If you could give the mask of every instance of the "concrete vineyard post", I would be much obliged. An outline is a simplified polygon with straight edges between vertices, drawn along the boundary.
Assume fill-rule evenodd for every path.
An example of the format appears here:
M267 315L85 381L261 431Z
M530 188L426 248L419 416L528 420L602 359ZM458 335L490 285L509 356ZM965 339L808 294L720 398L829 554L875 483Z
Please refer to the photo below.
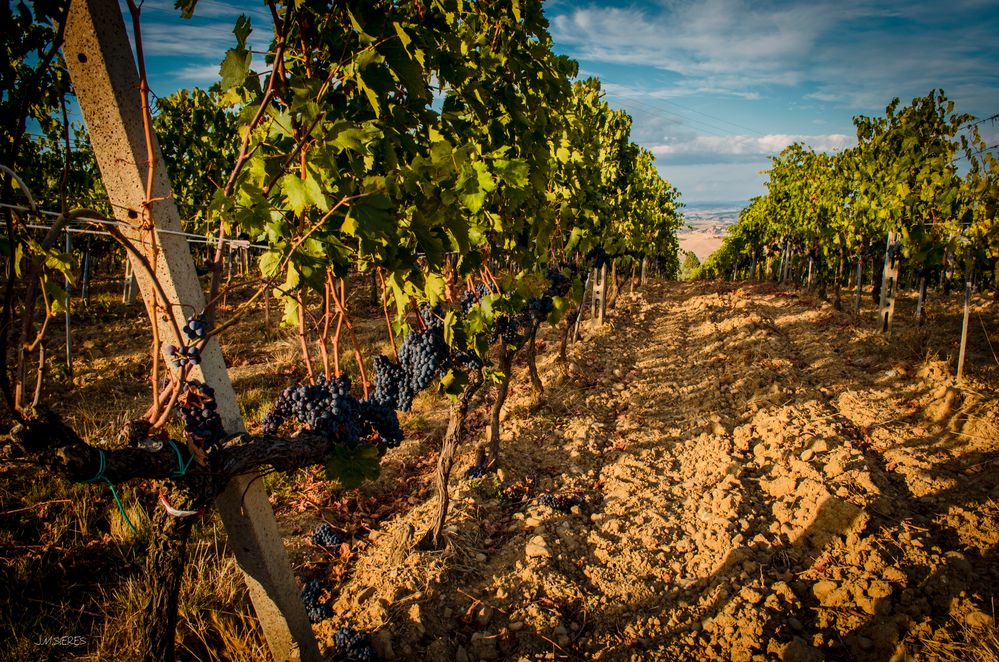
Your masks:
M856 275L856 279L855 314L859 316L861 307L862 289L863 263L863 256L858 256Z
M920 276L919 283L919 289L916 313L917 326L922 326L924 321L924 306L927 283L927 279L924 273Z
M585 310L587 290L589 289L591 281L591 274L588 274L584 284L581 302L577 310L577 315L574 327L572 333L572 342L575 343L578 339L580 327L584 310Z
M598 297L602 290L602 285L598 279L598 270L594 267L591 272L592 283L591 318L596 318L598 314L598 310L599 302Z
M608 276L608 270L606 262L601 268L600 289L598 319L598 326L602 326L604 322L607 306Z
M896 234L893 230L888 236L886 247L879 311L879 317L881 321L881 329L882 333L890 334L891 332L894 310L899 267L897 252L894 248Z
M64 282L65 294L64 306L65 334L65 354L66 360L67 374L71 379L73 376L73 361L71 331L71 283L67 275ZM72 248L71 238L68 226L65 233L65 252L71 256Z
M136 295L135 278L132 268L132 262L126 255L125 266L125 272L123 280L123 288L122 303L131 304L135 302Z
M205 303L186 238L153 230L182 230L160 150L154 136L151 154L147 152L137 70L120 9L116 0L77 0L72 2L65 32L64 55L116 219L128 226L123 232L140 251L146 254L169 301L158 304L170 306L180 319L204 309ZM275 660L320 660L314 636L298 592L267 496L260 482L241 477L232 481L216 502L236 558L243 570L256 613ZM203 348L201 368L193 373L215 389L218 411L229 434L244 431L241 415L218 342L213 339ZM139 264L131 265L146 301L154 297L153 283ZM182 344L161 311L156 314L163 343ZM155 164L155 178L148 208L144 209L148 158Z
M88 236L87 238L83 261L82 270L81 295L81 300L86 304L88 303L90 274L92 258L91 255L92 243L91 241L92 237Z
M967 271L964 304L963 320L962 327L957 372L957 382L962 381L965 361L968 330L970 318L970 305L973 285L972 273L970 263Z

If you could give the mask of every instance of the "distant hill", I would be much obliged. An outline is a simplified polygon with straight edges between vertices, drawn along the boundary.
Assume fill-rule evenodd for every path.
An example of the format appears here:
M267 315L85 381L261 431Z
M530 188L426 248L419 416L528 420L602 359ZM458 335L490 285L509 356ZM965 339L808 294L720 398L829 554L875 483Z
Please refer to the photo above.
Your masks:
M693 251L702 262L719 247L729 227L737 222L739 213L746 203L742 201L733 202L716 202L688 203L683 210L684 224L678 233L681 254L686 251Z

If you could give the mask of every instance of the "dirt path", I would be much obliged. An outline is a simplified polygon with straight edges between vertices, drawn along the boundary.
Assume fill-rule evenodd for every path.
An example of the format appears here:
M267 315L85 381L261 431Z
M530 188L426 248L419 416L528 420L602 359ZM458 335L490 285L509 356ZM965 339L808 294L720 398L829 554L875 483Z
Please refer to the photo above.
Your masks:
M377 648L388 659L707 659L934 659L950 651L975 659L960 647L996 638L991 602L999 590L999 486L995 470L999 441L997 397L986 385L954 389L942 361L913 362L911 348L895 346L842 313L766 288L671 284L622 300L609 326L575 348L574 369L563 375L547 353L549 390L539 408L524 391L510 401L503 439L505 469L499 478L460 479L449 549L439 554L404 554L394 541L407 526L426 528L432 505L425 502L372 535L374 543L335 597L336 619L321 626L326 636L343 623L374 631ZM538 503L544 492L575 496L582 502L564 514Z

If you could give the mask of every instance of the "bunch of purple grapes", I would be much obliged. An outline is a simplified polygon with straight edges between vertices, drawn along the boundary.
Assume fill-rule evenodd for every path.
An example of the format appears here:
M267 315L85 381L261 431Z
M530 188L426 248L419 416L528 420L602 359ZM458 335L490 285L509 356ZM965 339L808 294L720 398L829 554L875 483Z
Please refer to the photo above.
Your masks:
M525 322L535 321L540 322L548 318L551 313L554 309L554 302L552 296L545 294L540 297L530 297L527 301L524 309L522 313Z
M429 309L425 308L421 313L427 328L421 331L411 330L400 345L398 353L400 366L408 376L408 387L414 394L425 389L449 367L450 349L445 341L443 323L439 316Z
M383 405L407 412L411 407L414 394L410 387L407 373L399 364L384 356L380 355L374 359L374 383L373 400Z
M369 637L365 632L356 630L348 627L337 629L334 635L334 648L338 656L346 660L365 662L377 660L377 655L372 646Z
M459 301L462 314L467 314L472 307L480 301L484 297L493 293L490 287L483 283L479 283L471 290L467 290L461 297Z
M332 607L327 602L321 603L320 598L322 591L322 587L318 580L309 580L302 591L301 598L306 610L307 615L311 623L316 624L332 617L333 613Z
M603 246L597 246L589 251L586 256L586 261L594 268L599 269L610 262L610 257Z
M486 467L482 463L478 463L468 468L465 472L465 476L472 478L480 478L486 475L487 471Z
M197 345L185 346L179 348L171 344L166 347L167 354L172 357L171 366L175 368L179 368L187 364L194 365L199 365L201 361L200 349Z
M571 288L571 279L564 274L562 264L555 267L549 267L546 271L546 277L548 281L548 287L545 294L551 297L559 296L562 297L566 296Z
M500 339L508 345L518 345L523 339L523 335L520 328L517 317L505 315L500 315L495 318L491 338L491 342L495 342Z
M575 496L544 494L539 499L540 504L561 512L566 513L571 512L572 506L581 506L584 502L580 497Z
M342 537L334 531L332 527L327 523L323 521L315 530L311 540L313 544L328 548L338 548L344 541Z
M328 381L321 376L315 384L295 385L284 390L264 417L263 426L265 434L274 434L286 420L295 420L316 433L336 438L338 442L354 447L359 443L361 436L360 404L350 393L350 378L345 375Z
M399 446L404 437L395 408L374 400L360 400L359 405L359 412L363 436L372 438L376 436L379 441L387 447L392 448Z
M185 325L182 330L189 340L195 341L204 339L207 335L209 327L203 314L201 315L195 315L188 318Z
M182 388L181 395L178 399L178 405L184 425L184 431L186 436L197 443L199 447L206 448L219 441L226 436L221 419L217 412L217 404L214 391L211 387L197 380L191 380L186 382Z

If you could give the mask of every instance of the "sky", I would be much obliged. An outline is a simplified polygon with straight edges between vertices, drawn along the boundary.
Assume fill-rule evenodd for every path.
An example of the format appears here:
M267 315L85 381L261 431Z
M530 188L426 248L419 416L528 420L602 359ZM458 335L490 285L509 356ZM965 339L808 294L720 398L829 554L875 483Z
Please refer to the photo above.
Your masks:
M896 96L905 104L940 87L956 104L956 110L984 118L999 113L999 4L993 0L908 1L826 0L646 0L634 2L549 0L544 5L556 51L579 61L581 77L599 77L610 105L627 110L633 119L632 140L655 153L661 174L680 190L683 201L692 207L737 207L763 192L768 158L796 140L822 151L840 150L855 144L854 115L883 116L887 104ZM269 22L264 4L200 0L194 20L182 21L170 0L146 0L143 6L143 37L152 90L161 96L182 87L214 83L225 50L233 44L232 27L238 14L245 13L261 27ZM999 144L999 123L988 122L979 126L989 145ZM267 48L263 29L250 36L251 48Z

